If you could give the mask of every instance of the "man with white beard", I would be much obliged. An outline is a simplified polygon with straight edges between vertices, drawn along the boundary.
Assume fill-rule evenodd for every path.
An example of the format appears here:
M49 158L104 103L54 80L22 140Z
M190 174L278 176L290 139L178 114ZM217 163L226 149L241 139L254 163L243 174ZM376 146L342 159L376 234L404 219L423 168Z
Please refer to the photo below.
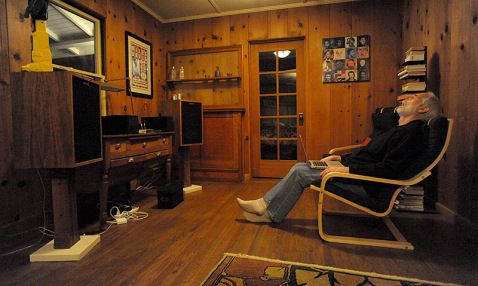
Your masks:
M298 200L305 189L313 182L319 181L322 177L331 172L348 173L392 179L399 179L402 171L425 149L427 139L423 131L424 126L428 120L441 115L441 109L438 98L431 92L411 94L406 97L396 109L396 111L400 117L398 125L374 138L366 146L356 149L352 153L340 156L335 154L321 160L326 161L340 161L344 167L330 167L324 170L312 169L305 163L296 163L285 177L262 197L256 200L245 201L237 198L238 203L243 212L244 217L251 222L271 222L278 223L282 222ZM359 191L366 192L370 195L378 195L369 184L358 185Z

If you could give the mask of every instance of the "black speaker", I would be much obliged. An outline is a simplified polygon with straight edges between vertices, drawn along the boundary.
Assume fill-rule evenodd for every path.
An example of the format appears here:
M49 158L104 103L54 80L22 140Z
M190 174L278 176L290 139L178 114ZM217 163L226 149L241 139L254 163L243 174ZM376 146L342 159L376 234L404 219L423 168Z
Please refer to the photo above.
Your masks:
M140 121L144 124L146 129L152 129L157 131L166 132L170 132L174 131L174 126L173 117L169 116L161 116L157 117L142 117Z
M139 130L138 116L128 115L111 115L109 116L102 116L102 133L105 135L133 134L138 134Z
M180 125L180 145L183 146L199 145L203 143L203 116L202 103L193 101L184 101L184 100L180 102Z

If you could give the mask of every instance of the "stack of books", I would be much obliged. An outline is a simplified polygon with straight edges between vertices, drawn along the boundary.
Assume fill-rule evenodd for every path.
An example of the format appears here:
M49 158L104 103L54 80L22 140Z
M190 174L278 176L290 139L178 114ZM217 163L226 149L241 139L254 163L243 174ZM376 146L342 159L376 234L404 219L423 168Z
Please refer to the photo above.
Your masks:
M406 51L405 56L404 62L406 63L408 62L425 61L425 47L411 47Z
M398 75L400 79L402 79L413 76L426 76L426 64L415 64L411 65L407 65L403 67L398 71Z
M408 186L404 187L399 195L395 204L395 209L399 210L408 211L421 212L425 211L424 202L424 191L422 186L414 185L416 186Z
M413 92L418 92L425 91L426 89L426 82L416 81L411 81L413 82L408 82L402 85L401 90L402 88L402 93Z

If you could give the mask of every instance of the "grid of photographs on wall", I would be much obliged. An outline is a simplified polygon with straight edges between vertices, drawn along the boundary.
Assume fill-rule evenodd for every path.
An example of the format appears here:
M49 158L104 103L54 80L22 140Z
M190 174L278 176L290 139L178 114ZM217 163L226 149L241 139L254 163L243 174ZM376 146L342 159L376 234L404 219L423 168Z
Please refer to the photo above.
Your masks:
M323 63L322 83L349 82L353 82L370 81L370 35L358 35L356 36L350 36L330 38L326 38L322 39Z

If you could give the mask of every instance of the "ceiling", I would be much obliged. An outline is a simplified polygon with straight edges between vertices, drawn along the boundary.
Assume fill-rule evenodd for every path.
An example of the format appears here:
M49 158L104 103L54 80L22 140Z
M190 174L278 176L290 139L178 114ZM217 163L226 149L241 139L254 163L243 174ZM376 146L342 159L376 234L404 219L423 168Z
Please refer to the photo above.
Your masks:
M358 1L360 0L130 0L139 6L161 22L166 23L184 21L196 19L217 17L222 16L255 12L282 9L310 6L335 3Z

